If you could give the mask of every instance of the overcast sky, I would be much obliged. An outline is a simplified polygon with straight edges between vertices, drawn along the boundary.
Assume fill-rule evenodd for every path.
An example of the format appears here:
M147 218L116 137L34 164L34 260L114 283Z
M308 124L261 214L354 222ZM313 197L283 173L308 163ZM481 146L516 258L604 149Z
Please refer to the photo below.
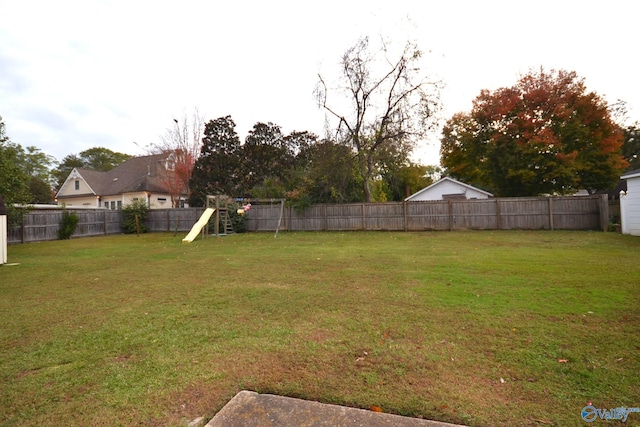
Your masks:
M206 121L231 114L242 142L255 122L272 122L281 126L284 133L307 130L322 135L325 114L317 108L313 94L318 74L337 76L340 56L361 37L382 35L403 44L408 39L415 39L425 53L423 69L446 84L442 98L445 119L460 111L468 111L480 90L511 86L531 68L575 70L591 89L611 103L621 99L628 103L630 122L640 120L640 90L637 65L638 21L640 2L615 0L602 1L544 0L533 1L461 0L431 1L377 0L271 1L159 0L0 0L0 112L11 140L23 146L35 146L58 159L98 146L134 155L143 154L141 146L157 142L169 126L197 107ZM438 164L438 134L419 146L415 159L425 164Z

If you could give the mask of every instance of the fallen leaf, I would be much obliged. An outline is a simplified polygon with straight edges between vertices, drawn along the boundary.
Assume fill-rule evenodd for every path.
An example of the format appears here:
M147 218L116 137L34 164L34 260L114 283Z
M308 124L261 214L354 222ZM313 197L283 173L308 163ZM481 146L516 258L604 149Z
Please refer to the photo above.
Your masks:
M372 405L371 404L370 409L371 411L376 412L380 412L380 413L384 412L382 408L378 406Z
M568 363L568 359L558 359L558 362L561 363Z
M500 383L504 384L505 382L506 381L502 378L500 378Z

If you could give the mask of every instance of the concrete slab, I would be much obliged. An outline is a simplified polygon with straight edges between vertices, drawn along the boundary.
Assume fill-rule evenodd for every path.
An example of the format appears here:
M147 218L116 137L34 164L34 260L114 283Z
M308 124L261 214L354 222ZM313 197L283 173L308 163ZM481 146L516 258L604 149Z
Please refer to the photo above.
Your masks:
M337 426L374 427L465 427L452 424L406 417L395 415L310 401L267 394L260 394L248 391L241 391L231 400L207 423L205 427L333 427Z

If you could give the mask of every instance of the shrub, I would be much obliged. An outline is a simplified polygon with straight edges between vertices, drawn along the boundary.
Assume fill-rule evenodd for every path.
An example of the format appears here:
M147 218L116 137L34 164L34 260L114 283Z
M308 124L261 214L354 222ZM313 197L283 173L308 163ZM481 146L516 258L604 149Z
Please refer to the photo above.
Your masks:
M79 221L78 215L74 212L70 212L63 208L62 219L58 231L58 237L63 240L68 239L72 236L75 231Z
M124 233L143 233L147 232L147 228L144 223L148 217L149 208L144 200L135 200L130 204L123 206L123 219L122 226Z

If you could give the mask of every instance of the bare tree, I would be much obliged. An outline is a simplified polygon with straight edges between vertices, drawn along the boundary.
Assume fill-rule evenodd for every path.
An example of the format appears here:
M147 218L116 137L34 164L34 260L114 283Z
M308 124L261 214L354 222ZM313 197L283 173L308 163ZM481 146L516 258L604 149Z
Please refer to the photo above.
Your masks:
M396 59L392 59L393 54L389 45L382 41L381 46L372 53L368 38L362 38L341 57L341 78L338 86L330 89L321 74L316 88L317 104L338 121L335 132L338 139L352 146L358 158L359 169L363 179L365 200L371 202L371 184L377 173L377 154L382 148L394 146L398 149L410 152L436 121L436 113L440 106L440 96L441 82L428 80L422 74L418 65L422 54L415 43L408 41ZM329 102L329 95L335 92L347 99L349 105L339 104L340 99Z
M171 193L173 207L177 207L182 193L188 198L190 193L189 184L195 163L200 154L204 127L204 119L196 106L190 119L185 112L180 119L173 118L173 125L167 128L165 132L160 138L160 142L147 147L147 151L151 154L165 153L172 158L171 169L161 175L162 180L166 183Z

